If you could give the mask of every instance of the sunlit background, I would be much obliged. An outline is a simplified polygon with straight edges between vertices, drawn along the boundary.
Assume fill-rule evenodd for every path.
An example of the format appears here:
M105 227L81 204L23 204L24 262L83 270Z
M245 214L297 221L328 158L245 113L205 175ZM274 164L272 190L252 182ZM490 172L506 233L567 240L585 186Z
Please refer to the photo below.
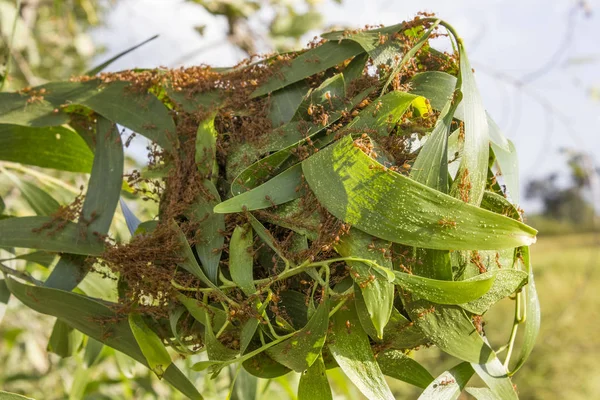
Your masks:
M532 248L543 313L542 333L532 358L515 379L523 399L590 399L600 393L596 355L600 352L599 321L600 300L594 295L599 276L597 269L600 243L595 232L600 202L598 168L600 157L600 42L597 31L600 26L600 1L550 0L486 0L393 1L389 0L293 1L201 0L21 1L19 25L13 31L15 0L0 0L0 51L4 56L7 43L15 36L6 91L76 75L158 34L157 38L112 63L107 70L199 65L230 66L254 53L300 49L322 30L380 24L390 25L412 18L419 11L428 11L453 24L464 39L487 110L519 151L522 203L531 224L540 230L539 243ZM38 399L173 398L179 396L124 356L108 354L97 370L89 371L75 358L60 360L45 349L53 320L26 310L13 299L6 310L0 302L0 315L6 312L0 327L0 389L22 392ZM512 323L510 304L501 304L487 317L487 332L492 343L505 341ZM260 388L273 395L294 398L297 376L287 376ZM449 365L433 348L415 354L435 376ZM330 377L337 398L361 398L357 391L335 370ZM210 398L223 398L222 383L198 378ZM395 382L392 387L399 398L416 398L417 392ZM0 178L0 193L6 200L16 189ZM142 158L145 144L141 141L129 151L134 160ZM75 377L79 374L88 374L81 384ZM436 45L447 50L447 43L440 39Z

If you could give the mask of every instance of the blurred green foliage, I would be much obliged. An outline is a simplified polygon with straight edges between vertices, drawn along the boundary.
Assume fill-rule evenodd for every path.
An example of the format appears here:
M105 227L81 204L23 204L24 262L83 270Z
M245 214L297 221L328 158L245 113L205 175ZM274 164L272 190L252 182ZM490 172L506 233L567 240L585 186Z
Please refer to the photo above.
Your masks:
M87 69L91 57L98 51L89 34L90 28L98 25L107 11L97 1L91 0L52 1L34 0L26 1L0 0L0 72L1 80L8 74L3 90L13 90L28 86L38 85L50 80L64 79L72 75L79 74Z
M187 0L200 5L213 15L225 17L228 24L228 37L231 43L238 47L249 55L257 52L258 48L257 40L259 37L250 24L250 18L254 17L261 11L267 10L268 30L268 46L280 52L299 48L299 39L309 31L321 28L323 21L322 16L316 7L323 0L269 0L265 1L245 0ZM201 35L205 27L199 26L195 28ZM341 4L341 0L335 1Z
M526 187L526 198L539 200L542 204L543 210L538 214L528 218L528 222L539 230L542 235L552 235L595 231L598 221L593 204L598 200L593 198L598 189L598 172L594 169L591 157L587 153L571 150L562 150L567 156L567 167L559 172L554 172L541 178L531 180ZM567 174L567 184L560 184Z

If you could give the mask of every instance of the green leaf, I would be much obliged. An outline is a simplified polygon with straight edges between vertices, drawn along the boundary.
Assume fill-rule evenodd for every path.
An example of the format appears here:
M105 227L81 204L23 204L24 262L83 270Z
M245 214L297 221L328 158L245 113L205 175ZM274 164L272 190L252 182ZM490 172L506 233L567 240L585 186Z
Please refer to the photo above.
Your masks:
M394 290L394 285L379 274L373 274L373 268L361 262L347 261L351 269L350 273L355 282L355 292L362 301L357 301L357 309L360 318L360 309L364 306L374 331L374 339L382 339L384 328L388 322L393 308ZM393 267L390 259L382 253L382 249L389 249L390 243L376 238L356 229L352 229L349 233L342 236L340 242L335 246L335 250L343 257L357 257L371 260L385 268L391 271ZM361 317L361 322L369 334L369 326ZM369 250L370 246L374 250Z
M263 224L251 214L249 214L249 222L251 223L252 227L256 233L265 244L270 248L286 263L290 262L286 258L281 249L280 246L276 245L276 240L269 231L265 228Z
M91 76L97 74L103 70L115 61L144 45L156 39L160 35L155 35L146 40L129 48L121 52L93 68L87 71L84 75Z
M203 270L197 262L194 254L184 233L173 219L171 222L172 229L174 229L177 235L181 248L180 252L182 257L184 258L182 262L180 262L178 266L184 269L199 279L204 283L212 287L216 287L208 277L207 277Z
M8 279L7 284L13 295L30 308L38 312L58 317L74 328L91 337L113 348L126 354L142 364L148 366L146 359L135 338L127 321L120 317L114 310L115 304L101 302L70 292L55 289L31 286L19 283L13 279ZM199 399L203 398L192 384L175 365L171 364L165 371L164 379L191 399Z
M139 346L141 351L145 358L150 369L161 379L167 369L172 363L171 358L161 339L159 337L153 330L149 328L141 315L131 313L128 317L129 325L134 336Z
M223 202L216 205L214 209L214 213L234 213L241 212L245 210L249 211L267 208L287 202L295 199L301 197L303 193L298 184L302 179L302 169L301 164L297 164L271 179L265 183L247 192L242 193Z
M134 235L149 233L156 229L158 222L157 220L151 220L147 221L141 222L137 229L134 231Z
M310 76L332 67L346 60L363 52L362 46L350 41L342 41L341 43L331 42L327 42L315 48L309 50L297 56L287 65L282 66L278 71L257 89L253 92L251 97L256 97L261 96L302 80Z
M96 132L96 150L91 174L83 205L81 218L90 233L96 232L103 236L107 233L113 218L119 200L123 176L124 160L123 146L120 135L115 124L102 117L98 117Z
M417 42L404 55L402 59L394 68L390 74L381 92L383 94L399 72L401 71L402 67L408 63L410 59L412 59L428 40L431 34L437 27L440 21L441 20L437 20L431 25L427 31L423 33Z
M388 67L385 69L392 69L398 66L401 62L400 57L404 50L400 42L395 40L387 40L384 44L377 47L372 51L370 52L371 60L372 65L380 69L381 72L383 72L382 67Z
M384 330L383 343L393 349L412 349L425 344L428 343L428 340L415 324L410 321L395 308L393 308L389 321Z
M170 85L168 84L163 87L171 100L180 108L184 111L191 114L196 113L200 110L208 111L218 108L224 100L223 96L216 91L204 92L195 92L193 88L189 89L176 90Z
M464 138L463 151L458 172L450 191L452 195L470 204L479 205L485 190L487 178L489 151L489 139L487 118L469 61L463 44L459 41L460 65L460 82L463 95L462 103L464 107Z
M396 278L394 282L397 285L417 296L439 304L459 304L478 300L490 290L496 277L496 271L485 273L463 281L453 281L433 279L397 271L394 271Z
M237 350L231 349L222 344L215 335L213 328L212 318L209 315L206 320L204 335L204 341L206 346L207 352L208 357L210 361L225 361L234 359L239 353Z
M296 111L292 119L295 121L309 121L312 119L309 110L311 107L322 106L324 113L330 113L344 108L344 103L346 100L346 86L344 76L341 72L321 82L320 86L311 91L303 100ZM275 140L278 140L275 135Z
M522 346L515 366L511 372L511 375L517 372L522 366L528 358L532 351L540 331L541 317L540 304L535 284L532 266L531 265L529 247L523 247L520 249L521 255L519 262L523 264L525 270L528 274L528 284L525 293L525 323Z
M318 228L320 221L320 215L315 212L311 213L303 220L303 224L299 225L293 222L293 218L298 216L302 210L303 203L302 199L296 199L292 201L281 205L271 214L270 213L261 215L262 221L292 230L297 234L305 237L309 240L316 240L318 236Z
M465 361L476 362L480 360L486 360L492 355L492 350L487 347L471 322L462 309L456 306L438 304L434 304L424 299L420 299L404 303L409 316L416 326L421 329L428 339L449 354Z
M379 332L375 325L374 318L371 316L377 317L377 310L373 313L369 313L369 307L362 293L360 285L354 282L353 287L355 298L355 304L357 315L363 329L373 340L378 341L382 339L383 334ZM378 287L380 282L386 282L387 285L390 285L388 281L380 278L375 280L369 284ZM391 285L392 289L393 294L393 285Z
M188 311L193 318L205 326L207 324L206 320L209 315L212 315L213 321L213 325L222 326L227 318L227 314L221 309L209 306L205 304L194 299L189 298L179 293L177 294L177 298L184 306Z
M306 95L310 88L305 81L301 81L294 84L273 92L270 97L269 119L274 127L278 127L289 122L292 118L305 95Z
M346 85L346 90L348 90L350 83L361 77L362 77L365 67L369 59L369 53L364 53L358 55L353 58L351 62L347 65L343 72L344 78Z
M311 366L305 371L301 375L298 388L298 400L332 400L331 388L327 379L326 369L323 360L322 356L319 356Z
M267 354L276 361L289 368L297 372L302 372L309 368L319 356L326 339L329 320L329 301L327 300L319 305L305 327L298 331L291 337L273 346L266 350Z
M231 193L234 195L238 195L258 186L266 181L266 179L279 169L284 162L292 155L291 146L287 148L276 152L268 156L258 160L240 171L232 181L231 188Z
M240 354L243 355L253 339L259 324L259 319L255 318L249 318L244 324L241 331L240 336Z
M234 384L232 392L231 400L257 400L258 378L250 374L244 369L238 366L239 369L237 373L237 377Z
M479 298L464 304L460 304L461 307L466 310L475 314L483 314L494 304L504 298L518 291L521 287L527 283L527 273L521 271L510 269L501 269L494 272L495 278L489 291Z
M93 154L85 142L76 132L60 126L43 128L35 128L24 126L0 124L0 160L9 161L46 168L75 172L90 172L93 162ZM0 98L5 94L0 93Z
M460 103L461 97L460 92L453 101L451 99L443 109L430 136L420 151L410 171L410 177L416 181L444 193L448 193L448 137L454 113L458 104Z
M517 399L516 394L504 368L494 352L479 334L463 310L457 307L439 304L434 305L423 299L405 303L407 312L416 325L423 331L427 338L445 352L460 359L470 362L473 368L492 390L504 399Z
M99 240L107 234L116 210L120 195L123 175L124 159L123 147L120 136L115 124L98 115L96 133L96 150L92 170L79 221L80 230L85 237L90 236ZM45 286L68 290L72 290L86 275L89 268L82 257L72 257L68 258L63 255L61 259L45 282Z
M18 247L57 252L71 253L85 255L100 255L104 249L104 243L91 235L82 236L80 232L80 228L77 224L70 222L66 222L62 228L55 231L59 222L62 226L62 221L55 222L52 217L38 216L30 217L9 218L0 220L0 246L5 247ZM37 231L46 225L52 227L47 230Z
M458 399L462 391L474 373L473 368L467 363L463 362L436 377L419 397L418 400L453 400Z
M472 396L477 400L499 400L499 399L490 389L486 388L470 387L468 387L464 390Z
M500 128L493 119L490 114L486 112L488 127L488 133L490 141L490 144L496 147L505 151L514 151L509 148L512 146L510 141L505 137Z
M396 124L410 107L423 111L427 109L426 99L424 97L404 92L394 91L386 94L370 103L368 107L361 111L347 126L343 128L343 131L354 132L364 131L369 133L376 132L375 136L388 136L391 131L395 128Z
M169 134L175 134L175 126L167 108L152 94L137 91L126 82L115 82L108 84L101 84L97 81L90 81L85 83L67 82L51 83L43 86L47 91L46 98L58 104L71 103L86 106L113 122L124 126L154 141L167 151L172 150L173 146L169 138Z
M0 94L0 132L7 128L3 124L37 127L58 126L66 124L70 121L68 114L64 112L46 99L41 100L37 100L28 94L4 92Z
M296 149L300 146L304 145L327 127L341 118L343 111L336 111L330 115L326 125L312 123L304 121L297 121L284 125L274 132L275 136L282 137L276 144L280 146L287 143L288 147L281 149L274 145L276 152L255 162L240 172L233 180L231 188L232 194L237 195L254 188L265 182L267 178L282 170L286 167L291 167L299 161L295 154ZM365 120L360 127L374 126L378 123L373 114L374 109L367 107L352 121L358 121L361 114ZM370 92L372 87L356 95L346 109L351 109L360 103ZM318 149L333 141L333 135L318 140ZM404 109L397 107L395 113L400 119L399 111L404 112L408 107L408 103ZM387 132L388 126L387 121L382 121L386 126L379 130ZM384 107L388 100L382 103Z
M291 134L284 139L292 143L288 146L276 152L253 163L241 171L232 181L231 190L232 194L238 195L257 187L262 183L266 182L267 178L280 171L293 154L294 149L303 144L309 139L318 133L322 131L325 127L304 122L292 122L281 127L276 134L277 135L283 132ZM299 124L303 126L302 130L298 131Z
M345 310L341 309L334 314L331 338L328 342L328 347L333 357L348 378L369 400L393 400L394 397L389 388L373 354L369 340L359 323L354 307Z
M437 71L428 71L415 74L410 81L412 89L409 92L423 96L429 99L433 108L441 111L454 91L457 79L453 76L445 72ZM486 115L489 131L489 138L492 143L508 152L509 148L508 140L504 136L497 125L487 112ZM464 104L459 104L454 117L464 121Z
M0 390L0 400L35 400L32 398L17 394L3 391Z
M181 317L186 314L187 308L179 306L169 310L169 322L170 328L174 338L178 345L179 346L172 346L181 354L194 354L194 351L189 350L187 345L183 341L181 335L179 334L178 323Z
M72 290L80 284L86 276L88 271L89 265L86 265L86 257L82 255L72 254L62 254L58 262L44 283L44 286L64 290Z
M377 354L376 360L383 374L422 388L426 388L434 379L432 375L419 363L401 351L397 350L383 350Z
M471 363L472 367L479 376L499 399L505 399L509 400L511 399L518 400L518 396L516 390L507 374L507 370L506 369L497 357L493 357L486 362Z
M110 302L118 302L119 296L119 282L115 279L111 279L109 271L106 267L98 266L98 269L86 275L86 276L77 286L77 292L81 291L81 293L93 298L104 300Z
M499 171L502 175L503 180L508 190L508 193L513 203L518 204L520 203L520 187L519 174L518 157L515 146L512 141L508 140L508 150L504 150L502 147L498 146L494 143L491 144L494 153L496 157L496 160L499 166Z
M87 342L85 349L84 356L84 360L85 364L88 368L96 364L96 363L100 358L101 353L104 347L102 343L94 338L88 337Z
M221 364L221 361L213 360L202 360L192 365L191 369L199 372L203 371L211 367Z
M37 215L43 216L43 215L47 216L51 215L57 211L60 205L52 196L38 186L24 180L19 179L18 177L8 171L4 171L4 173L15 185L18 188L25 199Z
M292 326L296 330L303 328L308 323L309 317L309 308L306 304L306 294L293 290L284 290L279 293L280 300L278 304L279 308L288 316ZM310 308L311 313L315 310L311 303Z
M229 248L229 268L232 280L238 285L247 296L253 295L256 291L256 287L253 281L253 235L251 226L247 224L243 226L236 226L231 237Z
M195 160L198 170L203 177L211 180L214 184L218 176L219 169L216 158L216 146L218 133L215 128L214 123L215 114L211 114L210 116L201 121L198 127L196 137L196 143Z
M453 179L455 179L460 165L460 161L462 150L462 139L460 136L460 128L457 128L448 138L448 157L449 161L448 166L448 170L449 176Z
M216 188L212 182L208 180L204 180L203 184L208 193L205 199L202 193L197 200L188 211L191 221L198 223L195 249L202 264L202 269L211 282L216 283L219 275L219 262L221 258L222 248L224 241L224 237L221 233L225 231L225 223L224 216L213 212L213 208L220 202L220 197Z
M99 80L91 80L86 82L52 82L33 89L36 91L45 90L43 103L34 107L29 107L28 101L30 97L26 95L10 96L0 95L0 104L9 103L7 110L10 114L0 117L0 123L5 123L34 126L44 126L63 125L66 121L54 117L54 109L60 110L64 105L81 105L89 108L111 121L124 126L154 141L169 152L173 147L169 139L169 134L175 134L175 125L166 107L152 94L141 92L132 87L128 82L120 81L105 84Z
M428 71L415 74L410 80L411 84L410 94L411 93L425 97L430 101L432 108L440 111L446 106L447 102L451 99L456 86L457 78L445 72L437 71ZM456 118L463 120L463 105L459 105L456 114Z
M302 162L306 180L319 201L331 214L359 229L379 238L408 245L444 250L463 250L508 248L535 242L536 231L532 228L506 217L473 206L434 190L392 171L384 171L382 166L353 145L352 139L348 136Z
M83 336L80 332L74 329L62 320L58 319L55 322L47 347L48 351L52 352L63 358L72 356L77 353L82 344Z
M6 281L5 279L0 279L0 322L1 322L3 318L7 308L8 303L10 299L11 294L7 286Z
M302 119L298 120L293 120L289 123L285 124L273 131L270 138L269 142L263 146L258 148L259 153L278 151L286 149L313 136L318 133L323 131L335 122L341 117L341 112L334 112L329 117L326 123L313 123Z
M516 220L520 220L522 218L519 212L516 207L512 204L504 197L496 193L486 191L483 198L480 206L485 209L496 213L501 214Z
M361 45L366 52L370 53L380 47L380 39L381 35L386 35L396 33L400 31L404 25L403 23L371 30L354 32L350 31L334 31L321 34L321 37L327 40L332 41L351 40Z
M291 370L274 360L264 352L261 352L242 363L244 369L254 376L265 379L271 379L279 377L291 372Z

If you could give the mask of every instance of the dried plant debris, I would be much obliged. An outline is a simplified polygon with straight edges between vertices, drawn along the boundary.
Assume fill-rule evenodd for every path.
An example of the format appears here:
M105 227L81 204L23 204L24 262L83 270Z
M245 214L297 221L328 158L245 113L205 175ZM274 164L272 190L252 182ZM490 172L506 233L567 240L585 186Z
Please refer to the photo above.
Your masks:
M109 279L118 279L119 303L91 303L44 288L28 287L9 279L10 290L32 308L70 320L94 315L83 332L109 344L111 328L138 344L127 350L190 397L201 398L190 383L164 369L164 352L156 348L167 346L184 355L206 348L209 359L193 367L216 375L227 365L240 362L250 374L270 379L293 370L310 374L339 365L368 398L394 398L383 378L383 373L425 388L436 381L405 353L430 344L471 365L496 395L504 399L517 396L508 376L526 360L535 339L539 313L527 247L535 241L536 231L522 223L521 214L496 182L500 178L487 170L497 161L487 153L491 140L504 149L504 137L487 122L463 44L450 25L426 13L396 26L327 33L301 52L252 58L224 71L205 66L176 69L133 70L73 78L70 82L54 83L8 95L0 93L0 107L10 110L0 121L37 130L68 123L96 153L92 173L116 183L123 178L139 199L158 203L158 215L140 225L127 242L120 241L101 231L87 237L93 221L83 218L86 198L101 198L107 188L92 179L86 193L35 225L0 222L0 244L87 255L86 267L93 265ZM483 315L496 301L513 294L517 304L515 328L524 323L527 337L515 364L501 363L485 339ZM146 167L122 175L121 146L108 146L115 131L103 129L106 120L152 139ZM68 311L39 308L33 300L37 295L75 303ZM430 39L444 36L453 42L456 52L450 54L432 49ZM76 238L68 240L71 224L90 251L79 250ZM315 383L302 379L300 393ZM509 358L515 345L514 335L508 343ZM108 206L96 218L107 218ZM107 199L114 207L119 198ZM523 306L528 317L522 322Z

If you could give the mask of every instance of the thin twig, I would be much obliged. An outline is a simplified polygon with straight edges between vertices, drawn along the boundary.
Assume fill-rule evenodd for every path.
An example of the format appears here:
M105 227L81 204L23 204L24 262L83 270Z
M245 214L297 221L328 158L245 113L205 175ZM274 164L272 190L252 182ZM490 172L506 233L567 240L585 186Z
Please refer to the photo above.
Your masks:
M15 270L0 263L0 271L7 275L11 275L28 282L37 286L41 286L42 282L34 278L30 275L24 272Z

